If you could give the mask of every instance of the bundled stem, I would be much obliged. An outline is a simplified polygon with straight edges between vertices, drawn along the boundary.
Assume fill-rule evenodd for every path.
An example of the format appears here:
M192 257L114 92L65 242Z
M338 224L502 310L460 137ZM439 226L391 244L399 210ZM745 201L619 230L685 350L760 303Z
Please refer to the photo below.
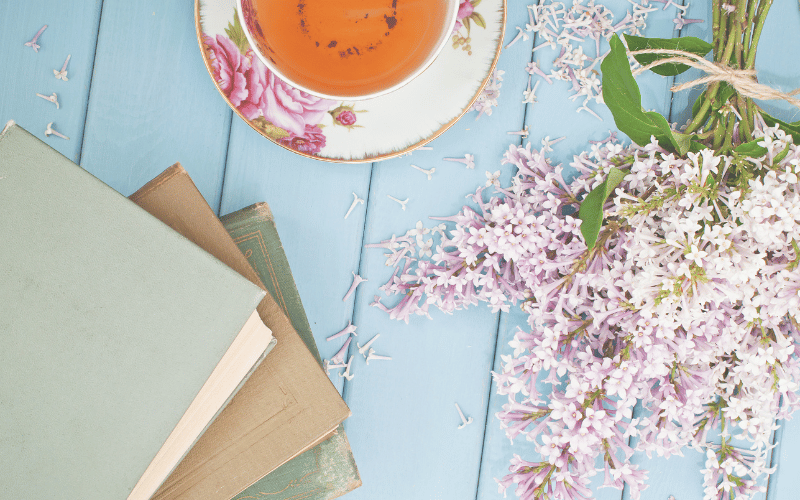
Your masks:
M714 62L735 71L744 72L754 70L757 47L772 0L736 0L733 12L726 9L730 5L720 0L712 0L712 16ZM752 98L737 91L732 94L724 94L720 91L725 87L719 80L710 83L699 99L700 106L684 132L693 133L700 131L714 131L704 143L717 149L722 148L721 152L729 151L738 144L752 141L756 115L758 108ZM737 115L739 126L732 120L718 115L731 112Z

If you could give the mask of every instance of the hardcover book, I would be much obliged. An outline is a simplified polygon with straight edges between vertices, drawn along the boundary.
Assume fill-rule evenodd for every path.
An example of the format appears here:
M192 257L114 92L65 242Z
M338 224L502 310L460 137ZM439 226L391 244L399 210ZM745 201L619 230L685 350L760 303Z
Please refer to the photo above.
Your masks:
M10 122L0 135L0 333L0 482L3 498L135 499L148 500L264 355L272 336L255 311L265 292L21 128Z
M256 499L271 500L329 500L340 496L362 485L351 449L342 425L331 438L287 463L237 496L236 500ZM221 219L226 228L264 282L268 290L291 320L295 328L320 365L322 362L298 292L268 203L258 203L225 216Z
M270 355L269 364L257 370L213 424L209 428L154 497L158 499L188 498L195 499L229 499L255 482L259 484L277 472L271 472L285 462L330 436L349 411L336 390L303 343L287 317L272 297L267 294L258 309L263 320L272 330L279 342ZM263 286L262 282L181 166L176 163L131 196L132 200L259 286ZM341 447L342 435L336 442Z

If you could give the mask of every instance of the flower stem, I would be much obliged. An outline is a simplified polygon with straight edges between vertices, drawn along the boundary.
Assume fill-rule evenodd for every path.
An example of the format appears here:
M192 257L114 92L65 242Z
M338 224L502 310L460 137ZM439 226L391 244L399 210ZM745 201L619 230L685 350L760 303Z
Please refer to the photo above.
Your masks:
M745 66L742 66L746 69L751 69L746 64L748 56L752 48L752 35L754 19L756 14L756 9L759 4L759 0L749 0L749 8L747 16L747 27L744 34L744 48Z
M727 154L733 147L733 132L736 122L736 115L731 112L728 116L728 124L724 134L722 147L717 154Z
M742 98L741 96L737 96L738 106L739 110L742 115L742 119L740 123L740 135L742 138L742 142L749 142L753 140L753 123L754 125L753 109L755 105L749 98Z
M725 48L721 56L717 61L726 65L730 64L732 54L736 45L737 41L741 44L741 25L729 15L728 26L727 40L725 42Z
M765 21L773 0L761 0L756 16L755 25L748 49L749 49L745 62L745 69L750 69L754 68L757 47Z
M720 17L721 13L720 0L712 0L712 23L713 45L713 51L715 55L715 59L716 61L716 56L720 51L719 44L721 37L716 35L721 33L721 19Z

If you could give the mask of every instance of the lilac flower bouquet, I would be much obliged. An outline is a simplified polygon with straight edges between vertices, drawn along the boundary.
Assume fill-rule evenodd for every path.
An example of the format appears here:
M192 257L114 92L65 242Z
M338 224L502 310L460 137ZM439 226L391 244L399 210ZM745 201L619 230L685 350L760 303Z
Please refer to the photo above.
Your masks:
M512 486L522 499L590 499L589 477L602 472L605 486L627 487L634 499L645 486L647 472L630 461L637 451L669 457L687 446L705 452L704 499L745 499L760 491L759 480L771 472L767 462L771 432L799 406L800 368L797 349L800 344L800 123L784 123L766 114L751 100L769 91L750 87L755 50L770 0L743 0L725 4L714 0L714 43L686 38L667 40L626 37L627 47L615 36L603 65L603 96L619 127L634 143L622 146L613 136L575 157L571 165L578 173L571 181L538 150L511 145L502 161L518 167L511 184L487 199L479 187L470 206L433 228L418 227L377 245L388 250L387 264L397 269L382 291L403 297L394 307L372 302L395 319L407 321L413 315L427 315L430 305L449 313L485 301L497 312L518 303L527 314L529 331L517 330L500 372L493 374L498 392L509 399L497 416L510 439L525 436L539 456L535 462L514 455L508 475L498 481L502 493ZM659 114L643 111L628 56L661 74L678 74L713 50L715 67L730 76L713 80L695 105L694 119L678 133Z

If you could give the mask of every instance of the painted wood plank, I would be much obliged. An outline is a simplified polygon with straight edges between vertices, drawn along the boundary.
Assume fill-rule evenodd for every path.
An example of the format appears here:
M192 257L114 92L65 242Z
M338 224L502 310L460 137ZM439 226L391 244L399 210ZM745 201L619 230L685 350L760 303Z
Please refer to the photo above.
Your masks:
M797 61L800 50L800 9L797 2L790 0L776 0L773 4L764 27L756 58L756 67L759 81L786 92L800 87L800 66ZM770 479L767 499L772 500L782 500L796 497L800 482L797 472L800 468L800 420L796 413L792 420L780 422L781 428L776 432L778 445L773 451L773 466L777 466L776 471ZM784 102L773 101L760 103L768 113L789 122L800 121L800 110Z
M195 31L193 1L178 2L106 0L103 6L97 46L96 61L87 116L82 166L126 196L173 163L181 161L210 205L216 210L219 203L231 112L215 88L202 61Z
M362 272L370 281L361 286L356 308L356 320L382 336L373 345L377 353L391 355L392 361L373 361L366 367L363 358L357 360L355 379L346 383L345 397L354 414L345 424L364 485L347 496L353 499L400 499L417 498L462 499L475 497L483 444L487 405L498 318L485 304L449 316L432 309L432 322L423 317L412 317L408 325L388 319L386 314L367 305L379 294L387 305L397 303L398 297L385 297L378 287L387 281L394 269L384 266L385 256L381 249L366 249L362 258ZM413 155L375 164L371 185L365 241L372 244L413 229L419 220L428 228L438 223L426 217L452 215L466 203L465 196L486 183L486 172L501 171L506 184L512 167L501 164L502 155L510 143L518 143L518 136L509 136L506 132L520 129L523 117L522 94L528 79L519 58L530 58L530 43L519 43L502 53L497 67L505 71L498 106L489 117L470 112L430 145L433 151L416 151ZM527 12L509 13L507 36L517 34L513 27L527 19ZM462 164L441 160L445 157L463 157L467 153L475 155L475 169L469 170ZM455 402L475 421L462 430ZM436 168L429 181L425 174L412 168L412 164L425 169ZM405 211L387 196L409 200Z
M75 162L79 161L94 55L100 12L101 0L66 2L39 0L26 2L0 2L0 65L4 70L0 75L0 122L13 120ZM66 58L71 53L66 82L54 78L53 69L60 70ZM54 136L46 137L44 133L49 122L53 122L53 128L71 138L67 141ZM43 25L48 26L38 40L38 53L26 45ZM60 108L36 96L36 92L48 96L56 92Z
M334 164L302 157L278 146L261 136L235 114L233 121L221 210L225 214L257 202L269 203L318 347L323 358L328 359L342 347L345 337L326 342L327 337L343 329L353 317L353 304L358 296L351 296L346 302L342 300L353 280L352 272L358 271L365 216L365 204L358 205L348 218L343 219L354 198L353 192L363 199L368 197L371 164ZM371 334L370 327L353 320L358 329L353 344ZM329 375L339 390L343 390L343 379L334 370Z
M800 32L800 6L796 0L774 0L763 30L756 57L756 68L759 82L788 93L800 87ZM790 122L800 121L800 109L781 101L770 101L760 103L767 112L777 117Z

